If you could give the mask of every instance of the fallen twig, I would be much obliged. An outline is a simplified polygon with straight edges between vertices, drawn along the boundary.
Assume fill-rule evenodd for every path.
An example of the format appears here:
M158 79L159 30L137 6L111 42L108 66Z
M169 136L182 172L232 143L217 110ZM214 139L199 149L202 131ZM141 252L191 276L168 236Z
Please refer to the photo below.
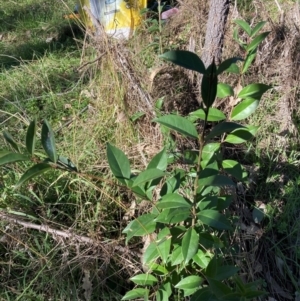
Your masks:
M85 63L79 67L78 66L77 71L79 71L88 65L92 64L96 62L102 58L107 52L106 51L103 53L95 59L91 61Z
M41 224L43 225L33 224L35 223L25 221L15 216L2 212L0 212L0 219L8 222L20 225L28 229L38 230L49 234L54 237L57 236L67 239L77 240L79 242L95 245L101 245L101 247L111 245L117 242L112 240L103 241L99 242L86 236L78 235L73 233L68 230L60 230L52 228L47 225ZM129 253L131 255L140 257L140 253L137 251L133 251L126 247L118 245L114 245L112 250L120 252L123 254Z

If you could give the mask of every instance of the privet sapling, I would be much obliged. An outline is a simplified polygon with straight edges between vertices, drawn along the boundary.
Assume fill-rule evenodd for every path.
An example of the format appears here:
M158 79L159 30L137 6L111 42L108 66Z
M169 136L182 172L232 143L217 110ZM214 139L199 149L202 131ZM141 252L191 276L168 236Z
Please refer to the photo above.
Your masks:
M199 110L192 112L186 117L175 115L168 115L157 117L153 121L188 138L198 142L199 149L196 154L193 150L182 154L184 161L190 163L186 171L173 165L169 168L168 160L169 150L165 148L152 159L145 170L136 175L132 173L129 160L121 150L110 144L107 145L107 155L110 167L116 178L134 192L139 198L153 203L153 209L131 221L123 231L126 236L126 243L135 236L144 236L156 232L156 236L144 252L142 262L149 272L135 275L130 279L138 286L127 293L122 300L131 300L140 298L160 301L173 300L182 300L190 295L189 300L241 300L252 299L265 293L257 289L257 283L245 283L237 276L238 268L226 262L226 247L234 226L232 219L226 212L234 196L226 193L226 187L235 185L235 181L246 181L246 174L241 164L234 160L222 158L222 148L226 148L226 143L241 144L253 138L259 127L236 123L250 116L256 109L262 96L271 87L265 84L255 83L245 86L235 95L234 90L230 85L218 82L218 76L224 72L238 73L240 86L243 79L243 75L249 68L255 57L258 46L268 34L268 32L256 35L266 22L261 22L252 29L246 22L239 20L234 21L248 34L250 41L247 45L237 37L237 28L234 33L234 38L245 51L245 57L227 59L218 66L213 62L206 69L200 58L194 53L181 50L167 52L160 57L182 67L198 72L203 75L201 86L202 101ZM222 98L230 96L240 100L227 117L221 110L212 107L217 97ZM152 191L159 185L159 200L154 203ZM244 62L240 68L237 64L239 60ZM211 125L209 130L207 124Z

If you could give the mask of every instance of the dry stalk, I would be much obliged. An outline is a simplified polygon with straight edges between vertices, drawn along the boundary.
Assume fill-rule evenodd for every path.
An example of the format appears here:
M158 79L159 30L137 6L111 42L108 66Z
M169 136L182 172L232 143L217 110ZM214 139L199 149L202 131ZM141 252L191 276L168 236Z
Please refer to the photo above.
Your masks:
M67 230L60 230L52 228L47 225L42 224L40 225L25 221L15 216L6 213L0 212L0 219L8 222L20 225L28 229L31 229L41 231L51 235L53 237L58 236L66 239L70 239L75 240L82 243L94 245L99 245L101 242L101 246L107 245L107 246L112 244L117 241L110 240L99 242L92 239L86 236L78 235L71 232ZM113 248L114 250L124 254L124 253L128 253L133 256L140 256L139 252L130 250L127 248L116 244Z
M116 64L123 74L127 79L133 91L135 91L139 96L142 102L145 103L149 111L154 117L155 115L152 105L152 99L149 93L142 89L141 84L139 80L130 66L128 59L124 55L120 49L116 49L113 53L116 57ZM106 33L103 27L92 13L90 9L85 6L83 8L91 19L96 30L96 37L100 37L105 38L106 42L108 42ZM103 56L101 54L100 58ZM110 49L113 47L109 47Z

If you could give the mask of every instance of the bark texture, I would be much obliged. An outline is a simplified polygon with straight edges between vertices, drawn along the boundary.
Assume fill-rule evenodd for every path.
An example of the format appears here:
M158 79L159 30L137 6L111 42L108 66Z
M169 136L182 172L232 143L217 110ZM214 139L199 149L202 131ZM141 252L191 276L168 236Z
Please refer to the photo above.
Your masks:
M210 0L210 6L208 19L205 39L205 43L202 55L202 60L207 68L212 62L213 58L215 58L215 62L218 66L221 61L224 36L226 23L229 11L230 0Z

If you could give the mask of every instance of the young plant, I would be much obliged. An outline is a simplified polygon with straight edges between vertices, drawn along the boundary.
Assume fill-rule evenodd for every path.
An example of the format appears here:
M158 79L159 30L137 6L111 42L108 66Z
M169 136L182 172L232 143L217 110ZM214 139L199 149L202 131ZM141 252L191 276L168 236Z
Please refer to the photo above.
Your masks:
M241 59L235 58L227 59L217 67L214 61L206 69L200 58L194 53L186 51L170 51L160 56L165 60L202 74L201 92L202 100L199 110L190 113L188 117L173 115L158 116L154 121L171 131L175 131L183 136L196 141L199 151L189 150L181 154L181 162L186 162L187 168L183 169L169 163L170 156L166 148L154 156L145 170L136 175L132 171L129 160L121 150L110 144L107 145L107 157L112 172L119 182L134 192L138 198L152 202L153 208L149 213L143 214L130 222L123 231L126 235L126 243L134 237L153 235L153 239L147 247L142 257L145 273L135 275L130 279L138 286L125 294L122 300L130 300L141 298L160 301L189 299L193 301L198 300L243 300L255 298L265 293L257 290L258 282L245 284L237 275L238 268L229 262L229 239L234 227L234 217L229 215L228 208L234 196L227 187L235 185L235 181L243 181L247 178L242 164L234 160L223 158L224 150L228 144L241 144L253 138L258 129L257 126L235 123L249 117L256 109L263 94L272 87L259 83L254 83L244 87L235 95L232 86L218 82L218 77L223 71L239 74L240 78L246 72L253 61L258 47L268 33L255 36L265 23L261 22L252 29L245 21L234 21L248 34L250 41L246 43L237 38L237 30L234 37L245 51L245 61L240 69L236 63ZM37 123L34 119L28 127L25 143L26 153L20 151L20 147L7 131L3 133L5 139L16 152L0 151L0 166L21 161L31 161L35 164L23 174L16 187L52 168L56 168L74 172L78 170L69 159L57 154L54 139L54 134L48 122L44 120L41 131L41 142L46 154L45 158L36 157L35 148ZM213 106L216 98L229 97L237 98L236 105L228 116ZM158 201L154 199L154 189L159 192Z
M20 150L20 146L16 143L10 134L6 131L2 132L5 139L11 146L16 152L5 151L1 151L0 156L0 166L12 163L23 161L31 161L36 163L23 174L20 179L14 187L17 188L27 181L46 172L47 171L52 168L56 168L69 171L77 171L76 167L68 158L61 156L57 154L56 149L54 135L53 131L50 125L47 120L44 120L41 131L41 143L44 149L47 156L43 159L36 156L35 153L36 138L37 122L35 118L30 124L27 130L25 142L26 147L25 152Z
M218 83L218 76L223 72L245 73L253 59L253 54L262 40L261 35L242 47L247 51L245 62L240 69L236 63L238 59L234 58L226 60L217 67L214 61L206 69L200 58L194 53L186 51L170 51L162 55L163 59L188 69L193 70L203 75L201 86L202 103L199 110L190 113L188 117L173 115L160 116L153 121L198 143L198 151L189 150L181 154L182 158L181 162L187 162L187 169L182 169L168 163L169 155L167 149L160 151L149 163L146 169L137 175L132 172L128 158L121 150L110 144L107 145L107 154L109 165L115 177L136 194L139 199L147 200L153 204L152 210L132 220L123 231L126 236L126 244L134 237L148 236L152 234L153 239L146 248L142 258L145 273L135 275L130 279L138 286L125 294L122 300L131 300L140 298L160 301L173 300L227 300L241 300L252 299L265 293L257 289L258 283L245 283L236 275L239 269L228 261L229 251L229 239L234 228L234 217L229 215L228 208L234 196L227 187L234 187L236 181L243 181L247 178L242 164L234 160L223 158L223 152L228 144L241 144L253 138L258 129L257 126L236 123L245 119L255 112L262 95L271 87L257 82L243 87L238 94L234 95L233 88L226 84ZM241 100L232 110L227 118L221 110L212 107L217 97L229 97L235 97ZM253 29L238 21L251 37L262 27L261 22ZM154 199L154 189L159 192L158 201Z

